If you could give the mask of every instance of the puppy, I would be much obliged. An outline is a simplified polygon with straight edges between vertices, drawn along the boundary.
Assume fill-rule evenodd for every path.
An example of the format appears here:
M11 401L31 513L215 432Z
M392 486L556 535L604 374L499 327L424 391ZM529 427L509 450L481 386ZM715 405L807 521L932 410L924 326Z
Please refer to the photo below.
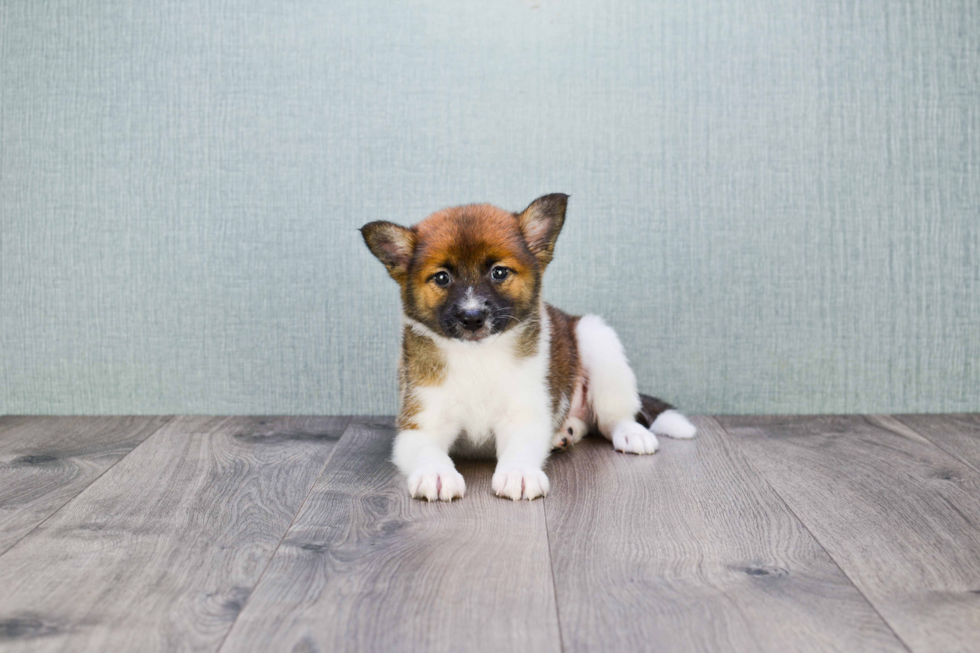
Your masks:
M659 449L655 433L677 438L693 438L696 427L667 403L638 394L636 381L616 333L596 315L570 316L541 300L542 275L550 261L565 218L568 195L552 194L539 198L518 215L487 204L469 205L441 210L409 229L383 220L369 223L361 229L365 242L400 287L403 311L402 352L399 370L400 405L392 460L406 476L411 497L447 501L465 495L465 481L455 468L450 454L495 454L497 462L491 488L499 496L517 500L546 496L550 483L542 468L552 449L569 447L594 429L610 440L617 451L651 455Z

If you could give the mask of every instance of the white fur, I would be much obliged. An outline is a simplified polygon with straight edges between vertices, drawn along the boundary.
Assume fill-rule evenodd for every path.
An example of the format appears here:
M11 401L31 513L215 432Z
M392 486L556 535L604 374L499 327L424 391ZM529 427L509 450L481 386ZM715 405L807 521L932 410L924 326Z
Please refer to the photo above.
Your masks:
M681 413L673 409L669 409L660 414L652 423L650 430L658 434L677 439L689 439L694 437L697 431L696 427Z
M454 448L475 451L494 449L498 463L490 485L496 494L513 500L532 499L547 495L550 483L542 468L552 447L568 446L584 437L592 421L617 450L639 454L654 454L659 446L656 436L634 420L641 406L635 378L616 333L597 315L585 315L575 328L579 355L587 380L587 395L562 398L572 409L556 434L547 379L550 349L550 328L547 311L541 306L541 326L537 353L532 357L518 358L516 343L521 328L489 336L478 342L448 339L406 316L403 320L418 333L431 339L441 349L446 361L446 377L440 385L411 388L422 409L413 418L419 428L397 433L392 460L407 477L412 497L447 501L465 494L465 484L448 454ZM672 437L693 438L695 427L678 411L669 410L657 417L651 430Z
M441 478L455 478L455 469L448 453L458 436L466 438L470 447L478 450L492 438L498 461L492 484L496 494L516 500L546 495L550 486L542 468L551 448L553 430L547 379L550 328L543 308L537 355L519 359L515 343L520 333L519 328L489 336L479 342L466 342L442 337L416 321L405 318L414 330L432 339L446 357L446 378L439 386L416 387L413 391L423 409L413 417L420 429L401 431L396 438L393 459L399 470L418 482L408 484L412 496L444 500L443 494L421 491L436 486ZM465 490L460 481L459 495Z
M418 498L424 498L430 501L437 500L450 501L455 498L462 498L465 493L465 483L463 477L454 468L448 468L438 463L423 465L412 471L408 478L408 484L411 496Z
M554 435L552 439L552 447L562 449L566 448L580 441L588 432L588 426L584 420L574 416L570 416L565 421L562 426Z
M471 285L467 290L464 302L461 306L462 310L474 310L482 307L481 302L476 297L474 293L474 289Z
M635 423L635 415L639 412L641 405L635 378L617 335L598 315L585 315L579 320L576 329L580 359L588 378L588 395L586 402L590 405L600 432L609 439L613 440L613 431L620 422L626 421Z
M611 439L615 449L626 453L645 454L653 454L659 449L659 443L655 435L632 419L618 421L613 429Z

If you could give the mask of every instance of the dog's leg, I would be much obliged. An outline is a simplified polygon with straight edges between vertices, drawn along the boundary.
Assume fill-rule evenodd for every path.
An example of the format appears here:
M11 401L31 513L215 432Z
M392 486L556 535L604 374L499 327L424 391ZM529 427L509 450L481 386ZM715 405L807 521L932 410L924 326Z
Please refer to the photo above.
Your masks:
M492 478L491 488L498 496L515 500L525 499L531 500L541 496L546 496L550 488L549 480L542 469L551 448L551 425L549 419L545 418L540 420L532 420L519 425L515 423L497 428L496 443L498 462Z
M552 438L552 448L559 450L564 450L580 441L588 432L588 426L583 420L576 417L568 417L563 424L561 428Z
M651 454L656 452L659 446L656 435L635 420L641 406L635 376L629 365L621 344L613 329L596 315L586 315L581 318L576 328L580 357L588 378L588 397L599 431L613 443L614 448L620 451L639 454ZM693 431L693 427L679 412L671 411L678 418L683 420Z
M400 471L408 477L408 487L411 497L420 499L450 501L454 498L463 498L465 491L465 481L456 469L448 453L458 433L447 429L443 434L435 431L405 430L399 432L395 440L393 454L393 461Z

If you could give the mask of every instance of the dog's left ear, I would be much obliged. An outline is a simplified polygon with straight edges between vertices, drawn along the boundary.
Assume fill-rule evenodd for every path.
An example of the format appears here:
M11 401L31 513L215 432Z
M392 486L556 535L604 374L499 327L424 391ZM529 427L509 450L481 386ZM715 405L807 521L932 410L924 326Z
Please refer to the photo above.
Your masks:
M406 278L409 264L415 248L416 238L413 230L387 221L376 221L364 225L360 231L369 249L385 266L390 276L400 284L404 282Z
M522 212L518 216L520 227L528 246L535 255L543 268L552 260L554 245L562 228L569 196L561 193L555 193L540 197L534 201Z

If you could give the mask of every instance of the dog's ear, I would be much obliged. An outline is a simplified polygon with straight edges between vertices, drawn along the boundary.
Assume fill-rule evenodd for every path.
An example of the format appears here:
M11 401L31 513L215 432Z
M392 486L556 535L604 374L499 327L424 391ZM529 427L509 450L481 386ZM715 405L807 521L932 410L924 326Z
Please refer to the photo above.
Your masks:
M387 221L375 221L363 226L360 231L369 249L385 266L390 276L401 284L405 281L409 263L414 252L416 241L415 234L412 230Z
M563 225L569 195L559 193L555 193L540 197L534 201L522 212L518 216L519 225L526 242L543 267L547 266L552 259L554 246Z

